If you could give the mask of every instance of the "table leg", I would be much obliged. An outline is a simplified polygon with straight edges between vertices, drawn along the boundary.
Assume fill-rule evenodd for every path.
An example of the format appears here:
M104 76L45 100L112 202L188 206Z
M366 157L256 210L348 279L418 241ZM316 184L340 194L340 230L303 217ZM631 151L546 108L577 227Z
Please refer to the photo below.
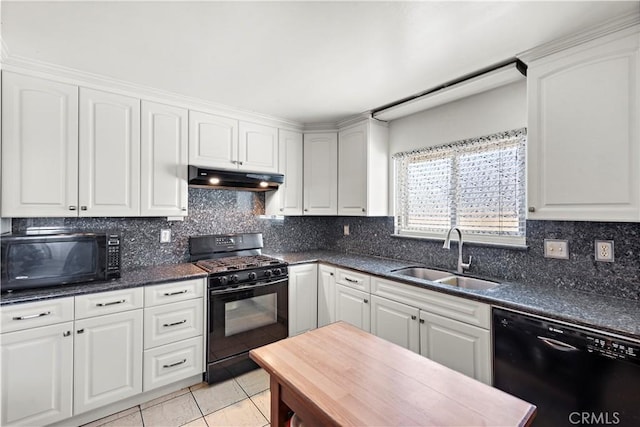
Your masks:
M284 427L286 422L289 409L287 405L282 401L281 391L281 387L277 380L273 375L270 379L271 407L271 427Z

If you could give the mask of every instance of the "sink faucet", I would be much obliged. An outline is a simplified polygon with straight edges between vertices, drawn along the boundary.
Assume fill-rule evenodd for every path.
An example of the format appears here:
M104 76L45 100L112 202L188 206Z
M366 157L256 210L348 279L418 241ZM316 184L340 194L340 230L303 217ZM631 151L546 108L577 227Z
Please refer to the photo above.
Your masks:
M457 227L452 227L448 232L445 239L444 243L443 248L450 250L450 237L453 230L457 231L459 239L458 242L458 252L457 269L457 273L462 274L465 270L470 268L471 261L472 257L470 255L468 263L463 263L462 258L463 242L463 238L462 231Z

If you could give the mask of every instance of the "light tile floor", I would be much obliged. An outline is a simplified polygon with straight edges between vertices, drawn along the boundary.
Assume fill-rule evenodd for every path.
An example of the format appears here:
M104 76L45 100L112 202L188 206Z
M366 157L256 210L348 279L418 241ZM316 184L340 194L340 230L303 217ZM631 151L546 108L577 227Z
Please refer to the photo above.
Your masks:
M270 409L269 375L263 370L257 369L230 380L212 385L203 382L194 386L180 390L126 410L95 421L82 427L219 427L261 427L269 425Z

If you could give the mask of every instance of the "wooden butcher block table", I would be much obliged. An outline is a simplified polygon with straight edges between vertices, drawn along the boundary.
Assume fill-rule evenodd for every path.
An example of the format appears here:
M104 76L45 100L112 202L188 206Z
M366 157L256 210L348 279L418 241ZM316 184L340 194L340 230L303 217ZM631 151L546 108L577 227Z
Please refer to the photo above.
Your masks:
M459 373L403 348L342 322L339 322L250 351L250 357L270 374L271 406L271 427L284 426L289 410L294 411L306 427L321 425L338 426L525 426L531 423L536 410L535 406Z

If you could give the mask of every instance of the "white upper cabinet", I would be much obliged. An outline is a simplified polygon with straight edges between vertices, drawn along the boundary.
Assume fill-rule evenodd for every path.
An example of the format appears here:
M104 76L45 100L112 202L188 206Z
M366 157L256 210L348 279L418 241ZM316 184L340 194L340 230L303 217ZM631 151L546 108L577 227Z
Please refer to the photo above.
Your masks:
M206 113L194 111L189 111L189 164L202 167L233 169L237 168L238 150L238 120Z
M528 69L529 126L528 149L528 219L608 221L640 221L640 39L636 33L622 38L615 35L594 41L533 61Z
M279 156L279 173L283 174L285 180L278 190L266 193L266 215L302 215L303 211L303 140L302 133L284 130L279 130L279 146L278 150Z
M188 145L188 113L186 109L146 101L142 101L141 152L141 216L186 216L188 199L187 169Z
M79 194L80 216L138 216L140 211L140 99L91 89L80 88L80 99L79 124L80 131L79 158Z
M242 170L278 173L278 129L273 127L247 122L241 121L239 125L238 169Z
M3 217L66 216L77 216L78 202L78 90L75 86L3 71L2 86L2 204L1 213Z
M388 130L386 126L371 119L363 123L341 130L338 135L338 215L363 216L386 216L388 212Z
M337 215L337 180L338 142L336 133L313 133L304 135L304 206L303 215Z

